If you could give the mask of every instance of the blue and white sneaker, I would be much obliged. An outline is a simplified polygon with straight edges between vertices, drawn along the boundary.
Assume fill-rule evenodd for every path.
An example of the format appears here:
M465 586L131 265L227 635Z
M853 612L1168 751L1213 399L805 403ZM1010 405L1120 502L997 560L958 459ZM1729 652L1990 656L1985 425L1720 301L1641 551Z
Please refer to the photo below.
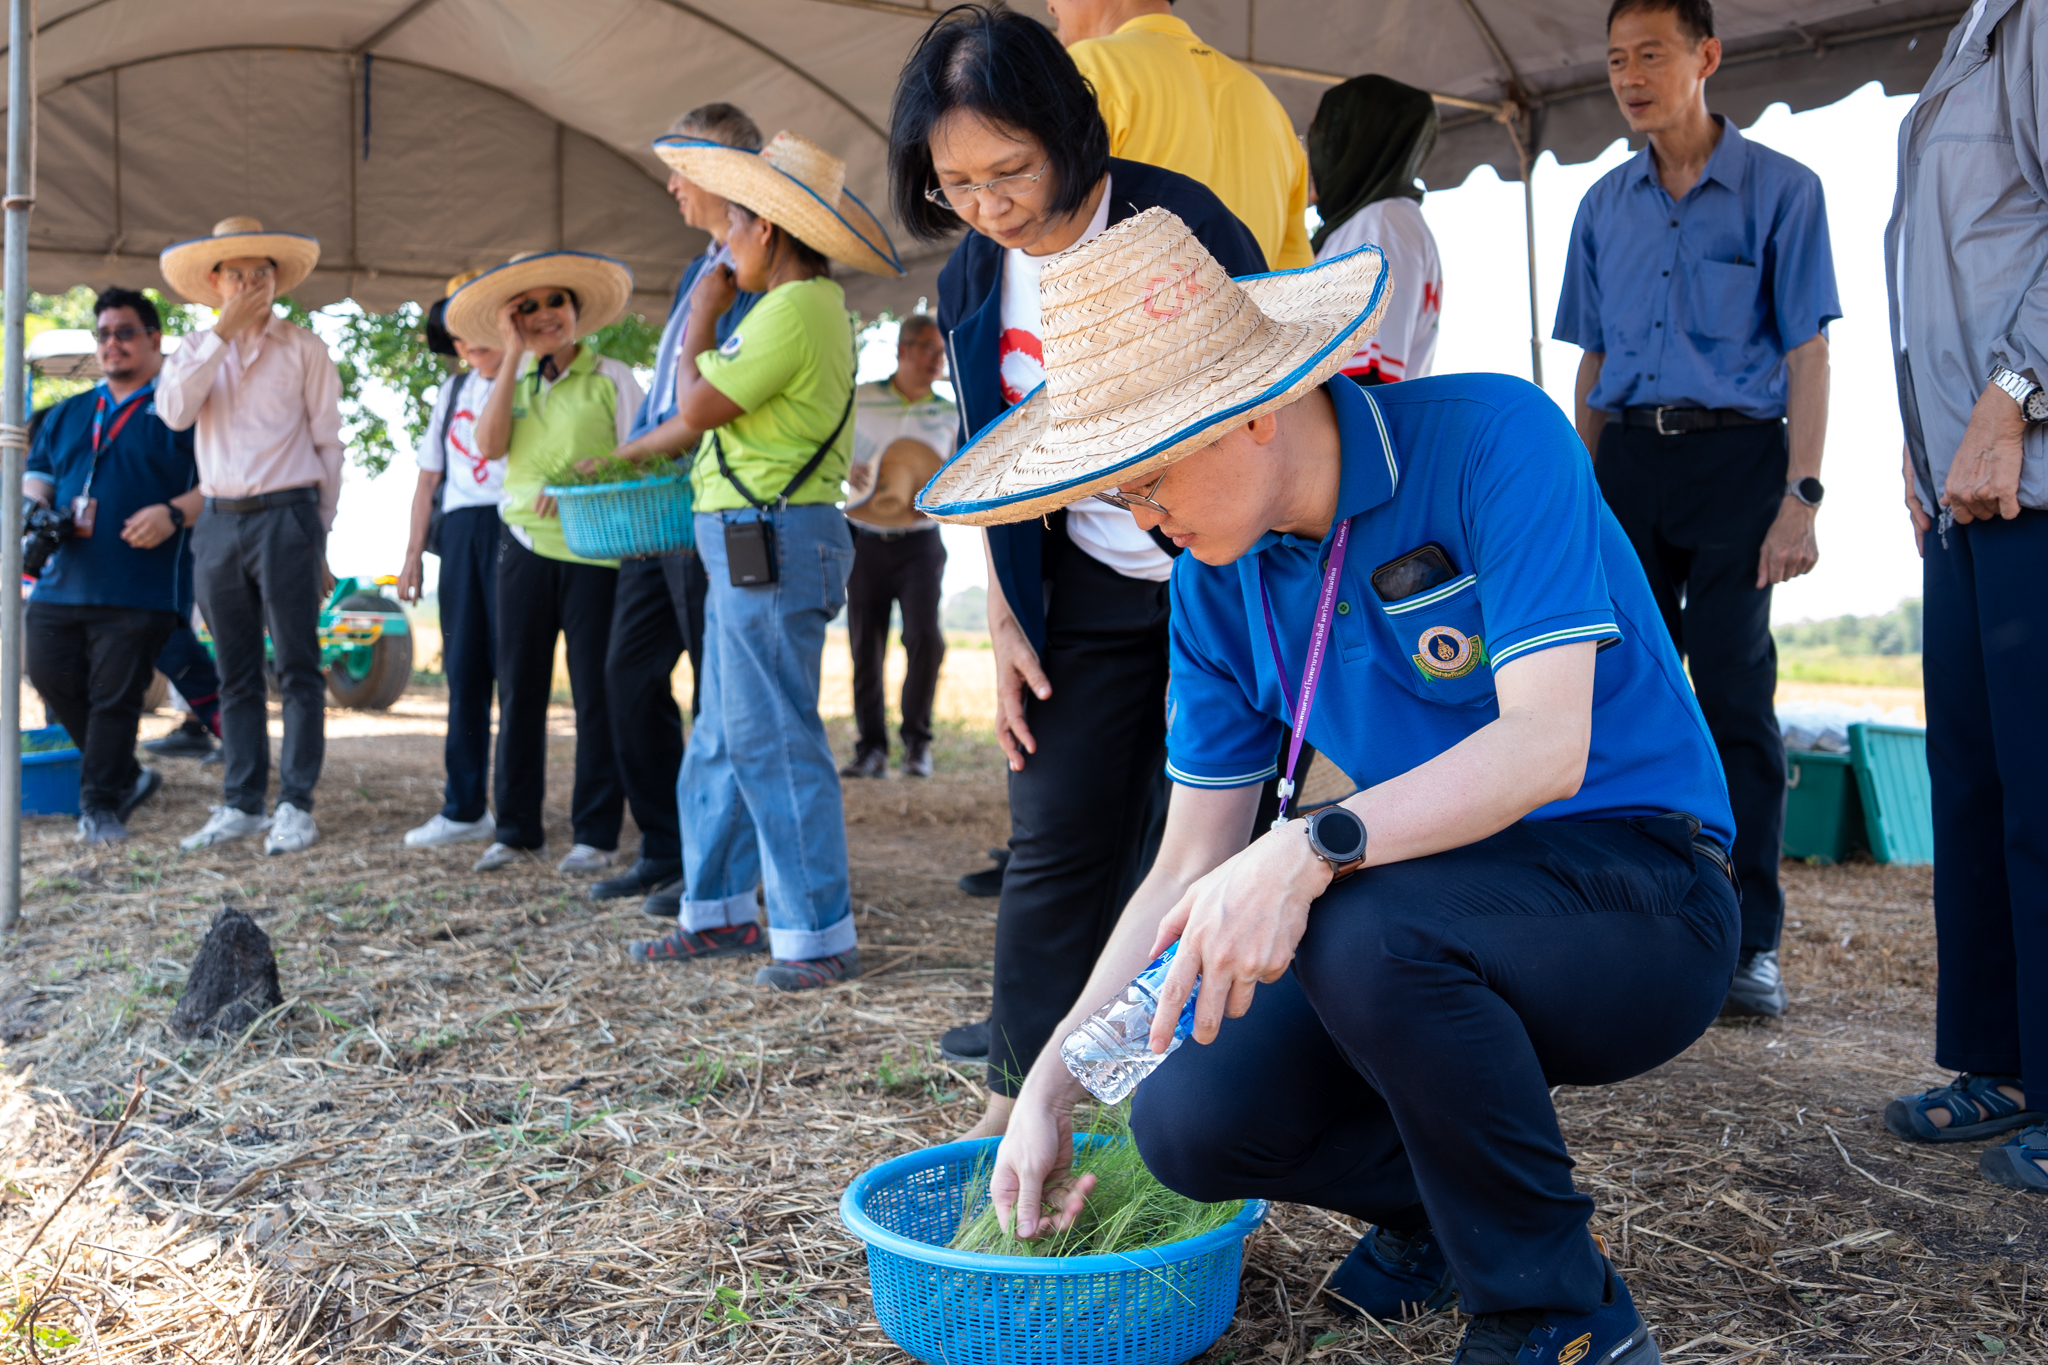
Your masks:
M1540 1309L1481 1315L1472 1318L1452 1365L1660 1365L1661 1355L1624 1282L1603 1255L1606 1283L1601 1307L1587 1314L1563 1314Z
M1324 1285L1334 1312L1343 1317L1357 1317L1361 1312L1383 1323L1419 1317L1445 1307L1456 1295L1456 1285L1442 1251L1427 1226L1404 1236L1381 1227L1372 1227L1366 1233Z

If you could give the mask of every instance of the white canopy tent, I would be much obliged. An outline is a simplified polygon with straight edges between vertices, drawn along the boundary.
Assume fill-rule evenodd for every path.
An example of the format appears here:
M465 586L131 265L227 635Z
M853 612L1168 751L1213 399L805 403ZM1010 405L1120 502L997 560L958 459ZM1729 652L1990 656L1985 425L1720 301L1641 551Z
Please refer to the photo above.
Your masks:
M943 4L902 0L92 0L10 0L5 279L5 406L0 428L0 489L18 488L23 461L25 292L91 284L157 285L157 253L234 213L321 238L322 266L295 294L310 307L350 297L372 311L439 297L446 276L523 251L565 245L620 256L636 270L636 307L658 317L701 237L681 224L649 145L681 110L716 99L739 104L769 134L786 126L844 157L849 187L884 215L887 110L900 64ZM1603 78L1605 0L1182 0L1177 10L1206 40L1260 72L1303 129L1325 87L1376 70L1430 90L1446 108L1444 134L1424 176L1433 187L1457 184L1480 163L1522 179L1540 150L1585 160L1625 131ZM1722 0L1716 9L1728 59L1711 88L1714 105L1743 124L1778 99L1799 110L1828 103L1875 78L1896 94L1920 87L1962 0ZM0 597L0 928L19 914L19 594ZM908 279L848 278L850 302L868 314L929 297L948 248L915 245L896 232ZM0 581L19 581L20 502L0 496ZM1532 366L1539 361L1531 248ZM1044 19L1043 0L1017 0L1017 7Z

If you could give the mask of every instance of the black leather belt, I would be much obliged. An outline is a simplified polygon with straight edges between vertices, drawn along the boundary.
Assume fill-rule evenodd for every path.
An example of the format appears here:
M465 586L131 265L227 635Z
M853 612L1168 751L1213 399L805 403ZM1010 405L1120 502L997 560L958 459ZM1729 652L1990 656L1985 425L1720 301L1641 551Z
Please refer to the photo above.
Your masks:
M1757 418L1733 409L1692 407L1630 407L1623 410L1623 423L1628 427L1652 429L1664 437L1743 427L1778 424L1784 422L1782 417Z
M1739 894L1739 885L1729 857L1716 841L1704 835L1696 835L1693 841L1696 854L1708 860L1727 877L1732 887L1736 888Z
M206 511L234 514L251 514L268 508L318 502L320 497L319 485L308 485L244 498L222 498L208 497L203 500Z
M877 530L856 522L849 518L848 523L850 529L854 534L886 541L900 540L913 535L930 534L933 528L931 525L903 529Z

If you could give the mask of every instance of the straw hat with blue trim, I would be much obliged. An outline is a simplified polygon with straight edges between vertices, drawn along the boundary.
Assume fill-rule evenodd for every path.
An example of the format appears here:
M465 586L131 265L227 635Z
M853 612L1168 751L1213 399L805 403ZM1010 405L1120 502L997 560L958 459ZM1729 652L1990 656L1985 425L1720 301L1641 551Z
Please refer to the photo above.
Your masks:
M1370 245L1307 268L1232 280L1177 215L1154 207L1051 259L1041 274L1040 299L1045 382L976 435L924 486L916 507L936 520L983 525L1029 520L1110 488L1142 487L1167 466L1215 442L1234 427L1288 404L1335 375L1378 326L1390 294L1382 250Z
M664 163L703 188L771 221L824 255L868 273L897 278L905 273L886 231L876 217L845 186L845 162L804 137L784 129L759 152L694 138L671 136L655 140L652 148Z
M181 298L217 309L226 301L208 278L222 261L245 258L269 258L276 264L275 296L283 297L311 274L321 254L318 239L300 234L264 231L262 223L253 217L234 216L219 221L208 236L175 243L162 251L159 265L166 282Z
M575 335L579 340L611 324L626 312L633 288L633 271L622 261L596 253L561 250L525 254L475 276L448 296L444 317L445 330L471 344L496 349L507 349L508 339L500 335L499 312L507 301L534 289L560 288L574 294L576 307Z

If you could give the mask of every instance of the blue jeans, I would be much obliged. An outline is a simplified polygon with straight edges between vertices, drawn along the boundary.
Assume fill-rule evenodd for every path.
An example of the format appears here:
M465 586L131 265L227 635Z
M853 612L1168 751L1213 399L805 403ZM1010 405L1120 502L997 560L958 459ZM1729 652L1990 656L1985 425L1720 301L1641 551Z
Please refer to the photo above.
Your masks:
M691 732L677 783L686 891L678 920L690 932L756 921L755 885L764 887L773 956L784 961L832 956L855 947L841 790L818 706L825 628L842 608L854 551L843 515L831 505L789 507L774 515L778 582L750 587L731 586L724 544L725 524L756 519L754 511L699 513L694 520L698 548L708 580L700 714Z

